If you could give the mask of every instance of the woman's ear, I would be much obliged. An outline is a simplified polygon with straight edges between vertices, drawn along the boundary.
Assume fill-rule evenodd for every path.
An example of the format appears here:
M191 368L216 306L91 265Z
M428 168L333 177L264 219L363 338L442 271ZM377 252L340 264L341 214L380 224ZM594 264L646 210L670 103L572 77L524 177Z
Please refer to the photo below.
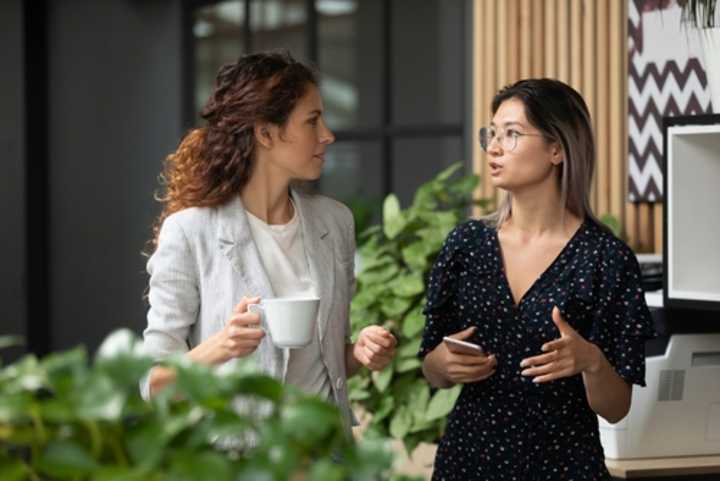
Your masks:
M555 142L552 147L552 161L551 159L552 164L556 166L561 164L564 160L564 152L562 147L559 143Z
M254 127L254 134L256 142L263 147L268 149L272 147L273 141L270 124L257 122Z

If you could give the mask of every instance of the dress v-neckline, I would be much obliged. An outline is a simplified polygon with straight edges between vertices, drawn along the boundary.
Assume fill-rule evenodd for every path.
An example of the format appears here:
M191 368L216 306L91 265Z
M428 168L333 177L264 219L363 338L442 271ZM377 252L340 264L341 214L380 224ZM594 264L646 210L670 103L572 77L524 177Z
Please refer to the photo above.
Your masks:
M586 217L560 251L551 262L530 285L522 295L516 300L508 279L505 265L504 256L499 238L498 229L493 229L493 234L501 278L503 286L506 291L506 297L514 309L519 309L523 302L542 280L549 274L565 255L569 248L584 230L588 221Z

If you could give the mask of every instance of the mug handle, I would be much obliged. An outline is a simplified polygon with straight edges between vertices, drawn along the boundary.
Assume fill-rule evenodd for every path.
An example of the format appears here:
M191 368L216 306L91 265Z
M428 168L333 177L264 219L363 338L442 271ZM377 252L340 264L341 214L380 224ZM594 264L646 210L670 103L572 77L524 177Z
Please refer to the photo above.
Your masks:
M267 333L269 331L265 328L264 315L264 309L261 303L254 304L248 304L248 312L255 313L259 314L260 318L260 329Z
M247 306L248 312L260 314L260 322L262 323L264 311L262 305L258 303L254 304L250 304Z

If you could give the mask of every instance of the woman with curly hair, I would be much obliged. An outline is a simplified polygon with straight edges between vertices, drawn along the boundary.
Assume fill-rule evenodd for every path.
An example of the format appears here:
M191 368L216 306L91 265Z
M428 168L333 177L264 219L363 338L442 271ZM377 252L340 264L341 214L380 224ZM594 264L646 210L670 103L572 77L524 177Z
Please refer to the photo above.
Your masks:
M362 329L355 344L350 343L349 306L354 285L354 222L349 208L324 196L303 194L292 187L291 182L315 180L321 175L325 151L335 138L326 125L315 72L286 53L261 53L244 56L220 69L212 94L201 114L208 125L188 132L176 152L167 157L163 174L165 194L159 199L165 206L155 225L148 270L150 274L148 324L144 332L145 347L155 359L183 351L192 361L216 366L237 358L253 356L261 369L270 375L332 401L340 407L349 430L351 416L345 379L362 366L378 371L386 366L394 356L395 338L379 325ZM302 349L280 349L265 335L259 314L248 311L248 306L268 297L321 297L313 343ZM172 370L156 365L141 386L146 399L175 379Z

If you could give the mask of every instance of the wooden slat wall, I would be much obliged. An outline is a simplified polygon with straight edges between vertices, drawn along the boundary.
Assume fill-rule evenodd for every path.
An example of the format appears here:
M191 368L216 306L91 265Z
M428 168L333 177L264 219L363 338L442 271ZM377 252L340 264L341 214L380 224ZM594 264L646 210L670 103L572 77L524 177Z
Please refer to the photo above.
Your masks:
M490 120L490 102L500 88L521 78L534 77L555 77L571 85L584 95L593 119L596 134L598 161L591 200L596 215L612 214L621 221L627 242L638 252L662 252L662 204L627 202L627 0L474 0L474 22L473 37L475 57L473 68L473 120L475 132ZM475 142L473 148L474 169L483 177L477 193L478 197L499 199L486 174L486 156Z

